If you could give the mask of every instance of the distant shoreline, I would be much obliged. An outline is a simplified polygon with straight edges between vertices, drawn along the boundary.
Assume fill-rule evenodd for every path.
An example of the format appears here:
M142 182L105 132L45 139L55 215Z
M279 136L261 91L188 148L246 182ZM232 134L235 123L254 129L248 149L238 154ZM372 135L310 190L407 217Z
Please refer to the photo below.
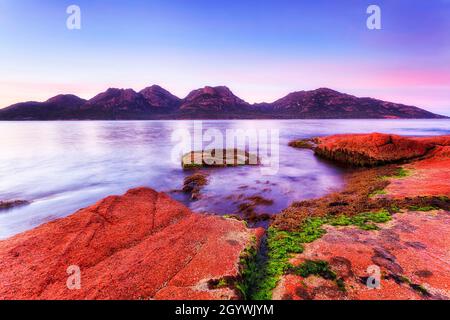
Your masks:
M445 117L441 118L397 118L393 119L379 118L189 118L183 119L179 118L177 119L173 118L155 119L63 119L41 120L26 119L8 120L4 120L0 119L0 122L100 122L98 121L107 122L134 122L138 121L142 122L151 121L230 121L243 120L241 121L258 120L264 121L271 120L283 121L298 120L322 120L329 121L344 120L355 121L359 120L382 121L399 121L422 120L442 121L446 121L450 120L450 117Z
M261 103L251 104L234 95L230 89L224 86L210 87L209 86L191 91L185 98L181 99L156 84L137 92L131 89L110 88L98 94L90 100L86 100L71 94L61 94L42 102L26 102L18 103L0 110L0 120L206 120L247 119L251 120L260 119L444 119L449 117L433 113L418 107L385 101L367 97L358 97L343 93L327 88L321 88L309 91L299 91L293 92L271 103Z

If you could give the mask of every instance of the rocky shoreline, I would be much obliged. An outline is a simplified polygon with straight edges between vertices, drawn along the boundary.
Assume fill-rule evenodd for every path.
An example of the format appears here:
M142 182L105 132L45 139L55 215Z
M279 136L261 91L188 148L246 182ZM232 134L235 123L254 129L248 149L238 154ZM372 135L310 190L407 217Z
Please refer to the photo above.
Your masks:
M194 213L165 194L146 188L132 189L122 196L111 196L90 207L82 209L68 217L50 222L0 242L0 299L384 299L450 299L450 245L446 236L450 234L450 136L415 138L383 134L325 136L324 137L290 142L292 147L313 149L317 156L359 168L348 174L346 188L321 198L294 203L276 216L267 230L249 228L244 220ZM208 178L200 172L185 181L184 191L191 194L194 201ZM70 265L79 267L81 274L81 289L69 289L66 282ZM371 289L366 285L370 275L368 267L380 268L380 289ZM243 209L247 218L253 216L249 206ZM261 242L266 252L257 254ZM254 198L248 203L267 201Z
M263 233L262 229L248 229L242 221L210 215L201 215L193 213L187 208L166 195L147 188L129 190L124 196L111 196L90 207L82 209L68 217L47 223L36 228L0 242L0 299L235 299L242 298L240 291L236 289L239 280L241 260L256 247ZM67 270L71 266L79 267L81 278L80 289L69 290L66 284L68 277Z
M305 300L304 299L450 299L450 247L447 237L450 233L450 137L410 138L381 134L339 135L291 143L294 147L311 148L318 155L347 165L367 167L351 173L347 179L347 186L340 192L333 193L321 198L295 203L277 216L269 233L269 265L262 277L266 282L260 288L259 295L264 298ZM374 289L367 285L375 270L378 275L379 286Z

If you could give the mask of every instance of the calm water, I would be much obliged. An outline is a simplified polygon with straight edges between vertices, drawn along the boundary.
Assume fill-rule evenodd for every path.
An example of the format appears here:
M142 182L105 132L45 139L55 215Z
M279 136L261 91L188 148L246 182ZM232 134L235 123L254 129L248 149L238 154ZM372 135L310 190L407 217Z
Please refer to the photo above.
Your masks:
M128 189L139 186L147 186L169 193L198 212L234 213L239 200L252 195L261 195L274 201L273 205L258 207L258 212L277 213L293 201L320 196L342 185L342 170L331 164L315 158L311 151L288 148L287 144L291 139L338 133L376 132L387 132L408 135L429 135L450 134L450 120L263 120L253 121L242 120L238 121L203 121L203 128L215 128L223 132L230 128L274 128L280 131L279 156L279 170L276 175L261 176L260 167L223 168L210 170L210 183L204 190L202 199L192 203L181 194L172 190L181 189L183 178L188 174L181 169L180 164L172 161L171 156L174 144L170 138L175 129L192 129L192 121L170 121L78 122L0 122L0 200L19 199L32 201L31 205L0 212L0 238L5 238L43 223L70 214L78 209L89 205L108 195L124 193Z

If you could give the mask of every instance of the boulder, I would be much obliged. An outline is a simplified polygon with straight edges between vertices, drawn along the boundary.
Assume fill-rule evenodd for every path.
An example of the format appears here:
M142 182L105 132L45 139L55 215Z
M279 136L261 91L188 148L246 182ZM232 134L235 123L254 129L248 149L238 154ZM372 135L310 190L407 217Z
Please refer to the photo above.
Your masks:
M390 134L372 133L370 134L346 134L334 135L317 139L318 144L315 149L315 153L320 156L339 162L356 166L373 166L406 161L424 156L435 146L431 141L409 138Z
M146 188L129 190L124 196L110 196L87 208L80 210L68 217L53 221L0 242L0 299L235 299L240 296L233 287L210 288L208 284L211 280L224 279L236 279L239 275L240 256L250 246L255 244L255 239L261 236L261 230L248 229L241 221L219 217L195 214L165 194ZM80 271L80 289L68 289L67 282L71 284L74 278L69 278L78 267Z
M206 167L225 167L229 166L252 165L256 165L261 164L257 156L246 151L238 149L224 149L220 150L212 149L213 150L192 151L182 156L182 165L183 169L188 169Z

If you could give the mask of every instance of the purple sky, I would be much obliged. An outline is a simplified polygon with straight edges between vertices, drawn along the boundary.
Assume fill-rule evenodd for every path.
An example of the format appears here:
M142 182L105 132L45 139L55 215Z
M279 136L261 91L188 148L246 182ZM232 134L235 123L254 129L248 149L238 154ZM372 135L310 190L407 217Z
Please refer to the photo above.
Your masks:
M293 91L328 87L359 96L367 96L419 106L438 113L450 115L450 0L421 0L371 1L357 0L335 1L328 0L302 1L241 0L237 1L169 0L138 1L92 0L88 1L4 0L0 2L0 107L27 100L43 100L60 93L73 93L87 99L109 87L131 88L138 90L152 84L158 84L183 98L190 90L207 85L227 85L240 97L250 102L273 101ZM79 4L82 14L82 29L69 31L66 27L66 7L71 4ZM369 4L378 4L382 11L382 30L367 30L366 25L366 10Z

